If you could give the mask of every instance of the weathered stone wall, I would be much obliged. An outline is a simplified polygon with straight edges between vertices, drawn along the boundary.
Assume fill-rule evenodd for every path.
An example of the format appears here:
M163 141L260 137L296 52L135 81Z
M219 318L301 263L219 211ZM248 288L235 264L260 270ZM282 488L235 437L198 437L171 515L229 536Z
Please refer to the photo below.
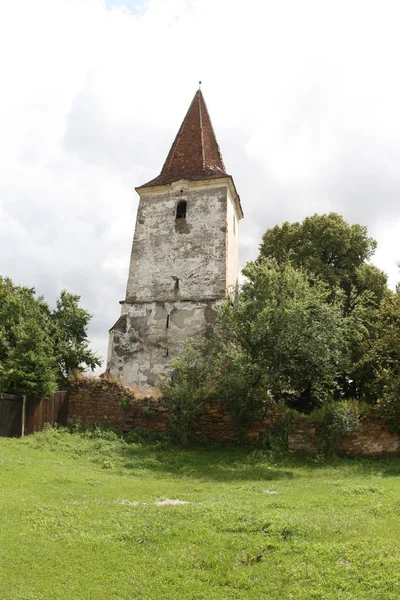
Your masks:
M400 438L399 434L390 432L387 422L378 418L376 419L366 419L361 422L360 429L352 434L344 436L337 444L337 452L346 455L372 455L382 453L394 453L400 451Z
M170 186L147 189L142 189L135 230L127 289L126 300L145 302L185 299L194 300L208 298L212 299L224 297L226 293L226 236L228 189L227 184L197 183L181 182ZM186 219L176 219L176 208L180 201L187 201Z
M112 350L109 362L109 368L112 376L121 378L126 385L155 386L157 381L170 375L172 360L178 357L182 351L184 340L188 338L192 338L204 331L206 327L214 322L216 316L215 301L177 301L173 302L124 303L124 313L110 333L110 346Z
M236 284L238 275L238 220L240 216L230 190L229 178L200 181L181 181L170 185L151 188L142 188L133 243L126 297L122 303L121 316L110 331L109 349L107 369L113 378L121 378L125 385L149 387L170 374L172 361L181 354L184 340L202 333L215 316L215 306L218 301L227 297ZM176 219L176 207L182 201L186 202L186 219Z
M160 400L144 396L137 396L133 390L127 388L112 380L88 379L79 380L71 385L69 393L69 407L68 420L70 424L81 421L87 424L95 424L104 423L113 428L128 432L138 427L151 431L162 432L170 432L170 427L168 410ZM193 429L195 434L214 441L223 441L236 440L236 433L229 414L225 407L219 402L211 402L206 404L204 414L195 424ZM279 413L277 409L261 421L254 421L246 434L250 437L257 438L266 435L273 425Z
M138 397L134 391L112 380L83 378L71 384L69 395L69 407L68 420L70 424L81 421L87 424L95 424L104 423L113 428L128 432L140 427L150 431L167 433L171 431L168 410L160 400L144 396ZM378 418L367 418L362 421L360 429L352 434L343 437L337 444L337 451L344 455L370 455L388 452L400 452L400 436L390 432L387 422ZM195 425L193 429L195 434L214 441L235 441L237 437L227 409L219 402L206 403L204 415ZM299 419L293 433L288 434L288 443L290 451L317 451L321 445L318 438L318 422ZM282 417L283 413L278 409L274 409L263 420L253 422L247 432L247 436L254 439L261 439L266 436Z
M121 385L115 381L96 379L81 379L71 384L69 391L68 423L72 424L80 421L88 425L101 424L106 424L110 427L120 429L124 432L128 432L138 427L142 427L153 431L166 432L170 430L168 411L158 400L147 397L137 398L132 390Z
M393 453L400 452L400 438L399 434L391 432L388 423L384 420L373 416L361 420L359 429L351 434L343 436L335 445L335 449L338 454L351 456L364 455L374 455L382 453ZM293 451L299 451L304 450L314 452L323 446L322 441L319 435L318 421L299 421L295 431L288 436L289 448Z

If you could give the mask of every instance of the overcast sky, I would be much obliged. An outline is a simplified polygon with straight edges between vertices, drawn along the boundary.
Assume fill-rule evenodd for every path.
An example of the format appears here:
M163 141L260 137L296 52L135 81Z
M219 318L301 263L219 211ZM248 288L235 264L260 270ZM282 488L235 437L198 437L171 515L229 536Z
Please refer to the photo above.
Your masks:
M396 262L400 260L400 38L399 34L400 8L398 1L372 0L49 0L0 0L0 272L18 283L33 286L52 303L63 288L81 296L81 304L95 315L90 327L92 346L105 357L109 330L120 314L119 300L124 298L138 198L133 188L157 176L200 80L228 172L233 176L246 214L240 230L241 263L256 256L263 231L285 220L300 220L315 213L340 212L348 221L365 224L379 243L374 262L388 273L392 287L399 280Z

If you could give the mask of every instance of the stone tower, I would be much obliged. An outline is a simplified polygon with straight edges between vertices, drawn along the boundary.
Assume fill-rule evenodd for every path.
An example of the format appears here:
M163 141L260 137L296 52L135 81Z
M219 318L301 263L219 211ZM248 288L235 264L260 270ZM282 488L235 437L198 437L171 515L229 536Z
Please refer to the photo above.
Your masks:
M135 230L125 299L122 303L121 316L110 331L108 370L111 376L120 377L125 385L151 386L171 372L171 361L179 355L185 339L201 333L214 318L216 303L230 294L237 284L238 272L238 222L243 216L240 201L232 177L226 173L221 154L202 93L199 89L196 93L158 177L136 189L140 197Z

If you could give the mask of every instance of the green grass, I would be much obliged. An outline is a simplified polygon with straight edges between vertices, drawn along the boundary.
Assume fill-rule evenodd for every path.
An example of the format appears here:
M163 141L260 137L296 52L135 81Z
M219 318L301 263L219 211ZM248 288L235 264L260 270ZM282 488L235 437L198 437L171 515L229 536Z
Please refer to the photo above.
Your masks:
M272 458L266 451L235 448L200 448L185 450L163 444L153 445L126 444L116 439L91 439L87 436L49 430L21 440L0 438L0 600L63 599L129 600L292 599L400 599L400 459L364 460L335 459L328 463L318 459ZM188 504L157 506L156 501L178 499Z

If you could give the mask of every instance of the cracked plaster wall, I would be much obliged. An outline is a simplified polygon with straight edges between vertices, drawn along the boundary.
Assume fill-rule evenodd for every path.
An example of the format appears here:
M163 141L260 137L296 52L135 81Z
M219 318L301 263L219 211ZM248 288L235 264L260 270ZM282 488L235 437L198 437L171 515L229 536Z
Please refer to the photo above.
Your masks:
M140 200L133 243L126 298L130 300L139 301L168 300L182 298L190 299L224 297L227 284L226 273L227 186L192 188L181 184L169 190L156 193L145 193ZM183 200L187 202L186 219L175 220L177 204Z
M142 190L137 216L126 295L126 299L122 304L121 316L110 332L108 370L113 377L120 377L125 385L153 386L157 381L171 374L171 361L181 353L185 339L200 334L215 318L215 307L220 299L227 297L228 291L237 282L238 260L238 222L234 204L227 184L215 184L184 181L154 190ZM176 219L176 206L183 200L187 202L186 219Z
M204 331L207 326L212 324L215 318L215 301L193 302L186 302L170 302L136 303L125 306L125 313L110 332L110 348L109 369L112 376L121 378L125 385L154 386L158 381L171 373L171 361L179 356L186 338L195 336Z

